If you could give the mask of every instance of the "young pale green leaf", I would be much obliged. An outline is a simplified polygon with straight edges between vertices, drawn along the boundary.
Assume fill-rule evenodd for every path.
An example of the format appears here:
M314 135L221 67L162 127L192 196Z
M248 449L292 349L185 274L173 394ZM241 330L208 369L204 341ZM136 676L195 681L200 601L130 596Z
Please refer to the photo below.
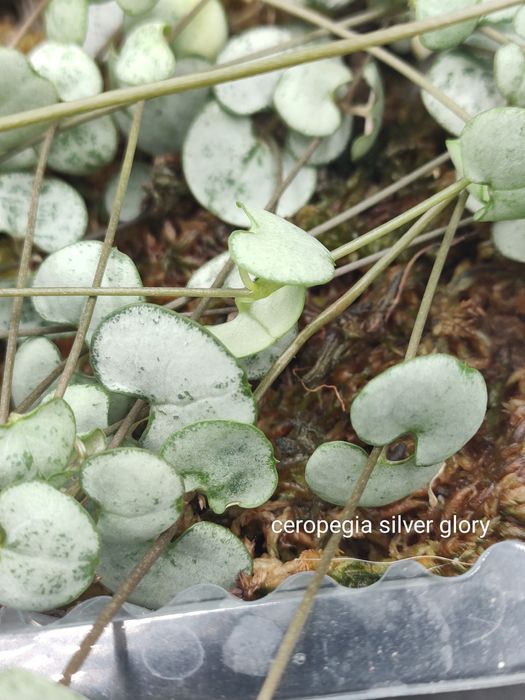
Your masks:
M26 57L16 50L0 47L0 70L2 77L0 85L0 117L54 104L58 101L58 95L52 83L36 74L31 67ZM46 131L47 125L37 125L8 131L0 133L0 153L9 150Z
M139 85L164 80L172 76L175 69L175 58L166 38L167 25L162 22L152 22L140 25L133 30L126 39L115 64L115 72L118 82L127 85Z
M429 466L445 460L464 446L478 430L484 418L487 404L487 389L481 373L449 355L435 354L419 357L396 365L378 375L365 386L353 401L351 409L351 419L353 427L360 439L372 445L384 446L406 433L412 434L417 441L414 459L416 466Z
M49 157L49 165L59 172L71 175L88 175L107 165L112 162L117 152L118 138L117 130L111 116L105 116L56 133Z
M0 673L0 696L6 700L89 700L84 696L79 694L62 685L23 669L17 669L13 668Z
M82 241L66 247L52 254L42 263L33 280L32 287L53 287L70 286L91 287L96 269L102 250L102 243L98 241ZM140 300L140 289L142 285L138 271L130 258L114 248L110 255L102 281L102 287L137 287L137 297L110 296L98 298L88 332L88 341L101 320L111 312ZM78 324L85 302L85 298L72 296L42 297L35 296L32 300L37 311L44 319L57 323Z
M0 489L20 480L29 480L36 477L48 478L62 471L67 467L73 451L76 434L75 419L69 406L61 399L55 399L23 416L12 415L8 423L0 426Z
M361 448L351 443L336 441L323 444L316 449L307 462L305 473L305 480L311 490L320 498L329 503L337 505L345 505L356 485L359 477L367 462L368 454ZM394 502L427 485L436 475L442 467L442 463L425 467L418 467L410 460L399 463L378 462L374 469L359 503L361 507L380 507Z
M97 429L103 429L108 427L109 397L108 393L99 385L79 384L69 385L64 394L64 399L73 412L76 424L76 430L79 437L85 437ZM43 403L52 400L54 394L51 392L43 398Z
M68 101L89 97L100 93L103 88L103 81L101 73L95 62L80 48L73 44L62 44L55 41L48 41L40 44L29 54L29 60L34 70L44 78L48 79L55 87L61 100Z
M145 207L145 201L147 197L147 187L151 182L153 173L153 169L150 165L140 162L134 162L120 215L120 221L125 222L133 221L142 213ZM104 205L109 218L110 216L118 186L119 176L117 172L109 181L104 194Z
M85 38L88 24L88 0L51 0L48 5L45 11L45 26L48 39L55 41L67 43L82 44Z
M323 137L331 135L341 126L342 114L335 101L337 90L352 80L352 71L337 59L326 59L321 61L305 64L286 70L279 79L274 95L274 104L279 114L290 128L304 135L312 137Z
M94 334L91 345L91 360L94 371L106 389L141 397L153 403L148 430L143 437L144 446L157 450L171 433L199 420L219 418L251 423L255 420L255 404L245 376L235 359L219 341L200 325L170 310L152 304L139 304L122 309L105 319Z
M521 107L525 107L525 56L521 47L513 43L510 43L500 47L497 51L494 58L494 74L497 85L499 89L511 105L516 105Z
M363 133L356 137L352 143L351 152L351 157L353 161L358 160L366 155L372 148L376 142L382 126L385 106L385 99L383 83L380 72L375 62L368 62L363 71L363 77L370 89L369 105L369 112L365 119L364 128Z
M81 239L84 235L87 228L88 218L87 209L83 199L72 186L55 178L45 178L40 196L35 233L35 245L46 252L54 252ZM0 230L7 233L16 239L23 239L26 234L29 211L34 179L34 175L27 173L7 173L0 176Z
M274 71L262 75L220 84L214 88L215 97L221 104L225 108L236 114L243 115L250 115L272 106L274 93L278 80L284 71ZM292 33L285 28L274 26L257 26L232 37L218 57L217 64L226 63L243 58L247 55L258 51L271 48L290 39Z
M208 261L195 271L187 283L187 286L191 288L210 288L219 273L229 259L229 252L227 251L218 255ZM244 288L244 284L241 278L237 267L234 267L225 280L223 287L233 289L239 289Z
M492 240L494 245L499 252L506 257L512 260L525 263L525 219L520 220L506 221L500 221L494 224L492 228Z
M97 528L102 539L107 542L141 543L155 538L174 523L181 514L183 504L182 499L185 489L182 481L175 469L162 459L144 449L126 447L108 451L88 459L82 467L81 483L83 489L100 507Z
M495 190L511 190L525 187L525 109L514 107L499 107L482 112L467 123L459 138L461 149L462 166L466 178L475 183L490 185Z
M456 47L465 41L475 29L478 23L479 19L472 19L430 32L425 33L421 35L421 41L429 50L443 50ZM416 20L422 20L454 12L478 4L481 0L415 0Z
M310 165L315 166L326 165L339 157L344 151L350 139L353 125L353 117L350 115L343 115L341 126L331 135L323 138L308 161ZM293 131L289 131L286 140L286 146L295 158L300 158L304 154L312 139Z
M288 332L266 349L254 354L239 359L239 363L244 369L249 380L251 381L260 379L267 373L274 363L291 343L297 335L298 329L296 323Z
M194 585L205 583L211 583L229 589L233 587L240 572L251 573L252 567L251 557L242 542L227 528L208 522L198 522L187 530L173 543L164 552L129 597L128 601L151 608L158 608L167 604L180 592ZM148 543L141 545L113 545L105 544L102 548L100 565L98 571L105 585L114 590L119 586L152 545Z
M204 88L163 96L146 102L141 125L138 142L140 149L151 155L161 155L166 153L177 152L181 150L186 135L195 116L202 110L208 99L210 89ZM210 63L198 58L186 58L177 60L173 77L195 73L209 68ZM133 110L129 108L118 112L115 116L117 123L124 133L128 135L132 121Z
M12 382L12 396L15 407L23 401L38 385L45 378L61 363L61 356L56 344L44 337L38 337L27 340L21 344L16 353L15 357Z
M138 15L149 11L156 5L158 0L117 0L118 3L125 13L132 15Z
M274 214L261 209L240 204L251 224L251 229L234 231L230 236L228 241L231 257L239 267L262 279L284 285L312 286L325 283L331 280L334 274L334 261L329 251L317 240L295 225Z
M463 50L456 50L438 55L427 74L428 80L464 109L468 113L474 116L486 110L503 104L504 100L498 92L491 66L487 61ZM459 135L465 126L463 120L429 93L423 90L422 96L423 103L430 114L441 126L452 134Z
M211 509L218 514L223 513L229 506L237 505L243 508L255 508L263 504L271 497L277 485L278 479L272 445L261 431L254 426L231 421L211 420L190 425L169 437L161 451L161 456L172 465L184 481L186 491L196 490L206 495Z
M12 486L4 490L0 495L0 604L17 608L43 611L65 605L79 596L92 581L99 553L98 537L93 523L84 509L72 498L39 481Z
M253 301L247 301L241 300L237 302L239 313L234 319L221 324L207 327L210 332L223 343L236 358L245 358L265 350L275 343L294 326L300 317L304 307L306 291L304 287L294 286L284 286L266 297Z

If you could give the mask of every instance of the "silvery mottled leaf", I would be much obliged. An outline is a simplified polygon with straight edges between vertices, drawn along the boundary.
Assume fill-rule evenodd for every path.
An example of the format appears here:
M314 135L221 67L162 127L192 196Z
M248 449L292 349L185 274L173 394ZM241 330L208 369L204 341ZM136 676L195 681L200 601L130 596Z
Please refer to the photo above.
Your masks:
M305 286L323 284L331 280L334 274L334 261L329 251L317 240L298 227L282 218L265 210L240 204L250 222L250 229L234 231L230 236L228 241L230 254L239 267L263 279L283 285L287 284Z
M134 162L120 215L120 221L125 222L132 221L138 217L144 209L145 201L147 194L146 186L151 183L153 172L152 166L141 162ZM109 218L113 206L120 176L117 172L108 182L104 195L104 202L106 211Z
M117 152L118 140L117 130L111 116L105 116L64 130L57 133L54 139L49 156L49 166L59 172L71 175L88 175L107 165L112 162Z
M307 165L302 167L292 181L286 188L279 200L276 211L279 216L284 217L291 217L310 201L316 189L317 181L317 170ZM285 180L288 175L295 167L297 163L296 159L286 152L282 153L282 179Z
M158 608L168 604L176 594L195 584L210 583L229 589L233 587L240 571L251 573L252 567L251 557L242 542L227 528L208 522L198 522L187 530L165 550L128 599L131 602L151 608ZM104 584L114 591L149 549L151 544L130 546L105 544L102 548L100 565L98 570Z
M0 696L10 700L88 700L86 697L75 692L64 686L54 682L45 677L41 677L32 672L22 669L13 668L8 670L0 672Z
M212 510L217 513L223 513L229 506L237 505L243 508L255 508L263 504L271 497L277 485L278 479L272 445L261 431L254 426L230 421L214 420L196 423L185 428L169 437L161 451L162 457L173 466L183 480L186 491L197 491L205 494Z
M153 539L171 526L179 517L182 511L183 503L182 497L185 490L182 480L174 468L163 459L143 449L126 447L111 450L90 458L83 464L81 481L83 490L97 503L100 509L97 521L97 528L102 539L106 542L139 543Z
M257 353L239 359L239 362L244 369L250 381L262 379L261 378L267 373L274 363L295 338L298 332L296 324L289 332L284 335L267 348Z
M474 116L486 110L503 104L504 100L498 92L490 63L474 55L462 50L457 50L438 54L432 66L425 76L435 86L441 90L468 113ZM456 135L460 134L464 126L464 121L427 92L423 91L422 98L424 105L433 118L446 130Z
M274 104L280 116L290 128L304 135L312 137L324 137L333 134L342 123L342 113L336 103L336 94L339 88L351 81L353 72L340 61L335 59L326 59L290 68L281 75L274 94Z
M111 0L108 2L99 3L89 5L87 26L87 32L84 40L83 47L87 54L95 58L108 44L111 38L117 33L123 22L124 13L115 0Z
M243 115L250 115L270 107L273 102L273 96L277 82L283 71L274 71L262 75L229 82L218 85L214 88L215 97L221 104L225 108L236 114ZM249 54L273 47L290 39L292 33L285 28L267 25L251 28L232 37L217 58L217 65L240 59Z
M308 164L314 166L318 166L328 164L340 156L344 151L348 143L352 132L353 118L351 115L343 115L341 126L331 135L322 139L320 144L315 150L309 159ZM289 131L286 142L286 146L296 158L300 158L306 150L311 142L311 138L306 137L294 131Z
M30 482L9 487L0 494L0 530L2 534L2 546L0 550L0 604L16 608L43 611L65 605L79 596L92 581L99 551L98 537L91 519L77 501L42 482Z
M0 163L0 173L6 173L23 171L28 170L34 170L38 161L38 157L36 149L33 147L29 147L14 154L11 157L7 158Z
M126 38L115 64L115 74L118 81L123 84L130 85L139 85L164 80L172 76L176 65L174 54L169 46L166 34L168 27L164 22L152 22L137 26Z
M525 219L520 220L506 221L500 221L494 224L492 228L492 240L494 245L501 254L512 260L525 263Z
M511 43L500 47L497 51L494 58L494 74L497 85L499 89L511 105L516 105L521 107L525 107L525 58L522 48L515 44Z
M2 75L2 80L0 84L0 117L54 104L58 101L58 95L52 83L36 74L31 67L26 57L17 50L0 47L0 71ZM47 129L47 124L21 128L0 133L0 152L7 151L42 133Z
M475 29L479 21L478 18L462 22L430 32L425 33L421 35L421 41L429 50L444 50L449 48L453 48L464 42ZM415 4L416 16L416 20L422 20L454 12L478 4L481 0L416 0Z
M49 256L41 265L33 280L32 287L55 287L59 286L91 287L102 249L102 243L98 241L82 241L66 247ZM116 296L98 297L88 333L88 341L94 330L104 317L115 310L140 300L140 289L142 285L138 271L130 258L117 250L113 249L108 260L101 287L137 287L137 295L132 297ZM82 297L64 296L53 297L35 296L32 300L36 310L44 319L57 323L78 324L86 299Z
M233 319L221 324L208 326L208 330L225 345L236 358L245 358L265 350L275 343L294 326L301 315L304 307L306 291L304 287L294 286L284 286L261 299L247 302L240 299L237 303L239 314Z
M27 481L36 477L48 478L64 470L67 466L72 455L76 433L76 426L72 411L62 399L55 399L22 416L12 415L8 423L0 426L0 489L19 480Z
M48 39L61 42L68 43L82 44L86 35L88 20L88 0L50 0L45 12L45 28Z
M61 363L61 356L56 344L44 337L28 339L19 346L15 356L12 384L12 396L15 407L23 401L38 385L45 378Z
M108 428L109 397L108 393L99 385L87 384L73 384L68 386L64 394L63 399L70 406L75 418L77 435L82 438L99 429ZM43 404L53 398L54 392L51 392L43 398Z
M62 101L70 101L89 97L100 93L103 88L103 80L99 69L95 62L79 47L73 44L64 44L54 41L48 41L40 44L29 54L29 60L33 68L38 74L47 79L54 85Z
M171 433L199 420L219 418L251 423L255 420L255 406L245 375L233 356L204 328L187 318L167 309L152 304L139 304L122 309L104 320L94 335L91 346L91 360L94 371L103 385L110 390L144 398L153 404L148 429L143 437L144 445L150 449L158 449ZM174 348L192 347L191 353L174 352Z
M35 245L46 252L53 252L78 241L83 237L87 228L88 219L87 208L82 198L72 186L55 178L45 178L39 200L37 220L34 238ZM34 179L34 175L29 173L7 173L0 176L0 230L9 234L16 239L23 239L26 233Z
M193 273L187 284L187 287L194 288L210 288L221 270L229 259L229 252L225 251L205 263ZM244 284L241 278L237 267L234 267L226 279L223 286L232 289L240 289L244 288Z
M370 89L370 94L369 101L371 105L369 114L365 120L363 133L354 138L351 148L351 156L353 161L358 160L366 155L374 145L377 140L382 126L384 113L385 103L384 88L380 72L375 62L368 62L363 71L363 77Z
M30 298L24 300L22 311L22 316L20 326L20 335L22 335L28 330L39 328L44 328L48 323L36 312ZM0 330L6 333L9 329L13 302L13 298L4 297L0 299ZM16 280L12 278L0 279L0 288L14 288L16 285Z
M320 498L329 503L342 506L346 504L357 483L359 477L367 462L368 454L361 448L351 443L336 441L322 444L316 449L307 462L304 479L312 491ZM359 505L366 508L383 506L406 497L411 493L424 487L434 478L442 467L442 463L425 467L417 467L410 459L404 462L391 464L381 461L375 466L364 492L359 501Z
M360 439L371 445L384 446L408 432L417 439L414 461L417 466L429 466L443 461L457 452L472 438L479 428L484 418L487 405L487 389L481 373L450 355L434 354L403 362L384 371L369 382L353 401L351 408L351 419L353 427Z

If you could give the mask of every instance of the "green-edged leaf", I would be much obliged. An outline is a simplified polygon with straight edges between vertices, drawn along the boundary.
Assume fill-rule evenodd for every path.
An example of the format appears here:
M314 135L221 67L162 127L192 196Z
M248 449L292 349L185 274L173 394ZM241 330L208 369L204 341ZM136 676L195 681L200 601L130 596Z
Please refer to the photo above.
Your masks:
M309 164L313 166L318 166L328 164L340 156L344 151L352 134L353 118L351 115L343 115L341 126L331 135L324 138L308 160ZM311 143L311 139L298 133L293 131L289 131L286 142L286 146L296 158L300 158Z
M239 312L235 318L222 324L207 327L210 332L223 343L236 358L245 358L265 350L274 344L295 325L302 313L304 307L306 292L305 287L293 286L284 286L266 297L250 302L239 300L237 304Z
M65 605L79 596L91 583L97 562L99 550L98 538L94 525L85 510L72 498L41 482L32 482L9 487L0 494L0 531L2 535L0 549L0 604L21 609L46 610Z
M491 65L486 61L472 54L459 50L438 54L427 75L428 80L435 86L441 90L468 113L474 116L488 109L501 105L504 101L498 91L494 79ZM422 97L424 105L433 118L445 129L455 135L459 135L465 126L463 120L435 98L423 90Z
M494 224L492 228L492 240L494 245L501 254L510 259L519 262L525 262L525 219L520 220L506 221L500 221Z
M161 456L172 465L184 481L186 491L196 490L206 495L211 509L218 514L223 513L229 506L237 505L243 508L254 508L263 504L271 497L277 485L278 479L272 445L261 431L254 426L231 421L214 420L195 423L170 436L161 450Z
M103 540L109 542L140 543L155 538L174 523L181 514L183 504L182 499L185 489L183 483L174 468L162 459L151 453L138 448L119 448L94 456L83 464L81 481L83 490L99 505L100 511L97 522L97 528Z
M117 130L111 116L105 116L61 131L55 136L49 157L49 165L59 172L71 175L89 175L104 166L112 162L116 154L118 143Z
M293 328L267 348L257 353L239 359L239 362L244 369L249 380L259 380L266 374L274 363L295 338L298 332L296 324Z
M189 288L210 288L221 270L229 259L229 252L227 251L216 256L205 263L193 273L187 284ZM241 278L237 267L233 267L235 268L230 272L223 285L226 288L234 289L237 288L244 288L244 284Z
M45 378L61 363L61 355L56 345L45 337L29 339L22 343L16 352L12 380L12 396L15 407L23 401L38 385Z
M2 76L0 87L0 117L54 104L58 99L58 95L52 83L36 74L32 69L26 57L16 50L0 47L0 69ZM47 129L47 125L43 124L7 131L0 134L0 152L9 150L40 134Z
M76 426L72 411L63 399L55 399L23 416L12 415L8 423L0 426L0 489L19 480L29 480L38 476L48 478L64 470L67 466L73 451L76 433Z
M72 186L55 178L45 178L39 200L38 212L35 233L35 244L46 252L54 252L81 239L87 230L88 216L86 206L83 199ZM34 175L27 173L7 173L0 176L0 230L9 234L15 239L23 239L26 233L34 179Z
M89 97L100 93L104 87L101 73L95 62L80 48L73 44L63 44L53 41L48 41L40 44L29 54L29 60L34 70L43 77L49 80L55 87L61 100L68 101Z
M421 41L429 50L444 50L449 48L453 48L464 42L475 29L479 20L477 18L470 20L454 24L454 25L430 32L425 33L421 35ZM481 0L416 0L416 20L422 20L454 12L478 4Z
M126 39L115 64L115 74L120 83L128 85L139 85L164 80L172 76L175 69L175 58L166 38L167 25L162 22L152 22L140 25L133 30Z
M53 287L70 286L91 287L103 244L98 241L82 241L66 247L52 254L42 263L33 280L32 287ZM138 271L130 258L117 250L113 249L108 260L101 287L137 287L137 296L128 297L120 296L99 297L96 304L88 333L88 340L102 319L111 312L140 300L140 289L142 285ZM35 296L32 301L38 313L46 320L58 323L77 324L85 304L85 297L41 297Z
M239 267L260 278L280 284L311 286L325 283L331 280L334 274L334 261L329 251L317 240L298 227L276 215L250 205L240 205L251 223L251 229L234 231L230 236L228 241L230 254Z
M219 418L251 423L255 418L255 406L245 375L233 356L207 330L187 318L167 309L152 304L139 304L120 310L104 320L93 336L91 347L91 359L93 368L103 385L110 390L141 397L152 402L153 407L147 432L143 439L145 446L152 449L159 448L172 432L199 420ZM191 352L182 351L191 347Z
M525 107L525 58L522 48L515 44L512 43L499 47L494 58L494 75L498 88L510 104Z
M101 387L97 385L83 384L69 385L64 394L64 399L73 412L75 418L77 434L81 437L85 437L97 429L103 429L108 427L109 397L108 393ZM44 397L43 402L50 401L53 397L53 391Z
M368 454L361 448L351 443L336 441L323 444L316 449L307 462L305 473L305 479L310 489L320 498L335 505L345 505L354 489L368 459ZM442 463L425 467L417 467L410 459L404 462L391 464L380 460L375 467L359 502L360 507L380 507L396 501L425 486L434 478L442 467Z
M335 100L338 89L352 80L352 71L337 59L327 59L302 65L286 70L279 79L274 95L274 104L279 114L290 128L302 134L312 137L324 137L333 134L342 123L342 114Z
M366 155L374 145L377 140L382 126L385 106L385 99L383 83L380 72L375 62L370 62L365 65L363 72L363 77L370 89L369 106L369 113L365 119L363 133L356 137L353 142L351 148L351 157L353 161L358 160Z
M206 104L209 94L209 89L204 88L163 96L146 102L142 119L138 143L140 149L151 155L160 155L170 152L177 152L181 150L185 137L192 122L196 115ZM194 57L177 60L173 77L199 72L209 67L209 62ZM115 114L117 124L128 135L132 121L133 110L128 108Z
M68 43L82 44L86 35L88 20L88 0L51 0L46 9L45 14L45 26L48 39L61 42Z
M360 439L372 445L382 446L407 433L413 434L417 441L414 459L417 466L429 466L445 460L464 446L478 430L484 418L487 404L487 390L482 374L450 355L434 354L413 359L394 366L372 379L352 402L351 419L353 427Z
M0 673L0 696L9 700L89 700L84 696L79 694L62 685L23 669L10 669Z
M145 200L147 196L146 186L151 183L153 168L149 165L139 162L134 162L120 215L120 221L126 222L134 220L141 214L145 207ZM106 211L109 217L113 206L120 176L117 172L109 181L104 194L104 202Z
M468 122L460 136L462 166L466 178L475 183L490 185L494 190L510 190L525 187L525 109L514 107L498 107L481 113Z
M278 165L269 146L254 135L251 119L228 114L216 102L210 102L195 119L189 130L183 146L183 166L185 178L194 197L207 209L225 221L235 225L243 225L245 218L236 206L238 198L254 206L263 207L271 197L278 179Z
M128 14L132 15L136 15L141 14L147 12L153 8L156 4L158 0L117 0L120 7Z
M250 115L270 107L273 102L273 96L277 83L283 71L275 71L261 75L217 85L214 89L215 96L222 106L235 114L244 115ZM247 30L231 38L228 43L218 57L217 64L226 63L243 58L247 55L255 52L271 48L290 39L292 33L285 28L274 26L258 26Z
M208 522L199 522L188 529L172 544L167 548L127 600L151 608L158 608L168 604L176 594L196 584L209 583L221 586L227 589L232 588L240 571L250 573L252 569L251 557L242 542L227 528ZM111 546L107 544L102 547L100 566L98 570L105 585L114 591L144 555L151 545L147 544L126 547L121 544Z

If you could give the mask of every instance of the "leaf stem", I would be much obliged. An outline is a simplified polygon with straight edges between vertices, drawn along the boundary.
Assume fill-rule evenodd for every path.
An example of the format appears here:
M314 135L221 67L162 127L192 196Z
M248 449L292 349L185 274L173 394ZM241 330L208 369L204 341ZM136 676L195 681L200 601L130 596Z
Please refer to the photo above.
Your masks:
M30 262L37 220L39 201L49 154L55 133L56 128L53 124L48 129L43 143L40 152L34 179L28 216L27 230L24 239L16 285L16 289L9 290L14 298L11 314L7 343L0 400L0 424L6 423L8 419L11 399L11 390L18 335L24 300L24 296L16 293L26 285L29 274Z
M2 117L0 121L0 132L59 119L103 108L124 106L140 101L197 88L209 87L214 85L326 58L341 56L354 53L415 36L422 33L451 26L460 22L489 14L521 3L521 0L491 0L490 2L474 5L458 11L418 21L407 22L347 39L305 47L296 51L224 68L220 67L187 76L180 76L167 80L150 84L114 90L84 99L52 105Z
M183 296L200 298L204 297L221 298L250 297L253 293L248 289L236 289L224 288L220 289L173 287L102 287L94 286L92 287L32 287L0 289L0 298L25 297L87 297L91 298L106 297L138 296L155 297L179 297Z

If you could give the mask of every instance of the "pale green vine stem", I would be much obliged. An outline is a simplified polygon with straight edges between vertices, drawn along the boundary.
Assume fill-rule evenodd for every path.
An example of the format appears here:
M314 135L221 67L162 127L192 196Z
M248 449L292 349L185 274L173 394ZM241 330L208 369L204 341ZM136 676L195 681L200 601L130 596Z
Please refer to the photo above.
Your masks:
M106 266L111 253L115 235L118 227L121 211L128 185L136 149L145 102L139 102L135 107L127 144L114 201L106 234L93 280L93 289L87 293L93 294L96 288L101 287ZM74 371L85 341L86 336L93 314L97 298L91 295L86 301L80 318L76 335L62 374L59 379L55 394L56 397L63 397ZM136 288L132 294L137 294Z
M210 87L214 85L326 58L341 56L354 53L415 36L419 34L450 26L520 4L523 0L491 0L490 2L474 5L455 12L418 21L408 22L371 32L348 39L305 47L296 51L224 68L220 68L191 75L178 77L163 81L135 87L117 89L84 99L52 105L7 116L0 118L0 132L72 116L103 108L124 106L140 101L197 88Z
M11 389L18 335L24 300L23 295L18 295L16 291L21 290L27 282L29 271L38 211L39 201L49 154L55 133L56 128L54 125L48 128L40 153L34 178L29 210L27 228L23 245L15 289L10 290L14 299L11 314L5 357L2 385L0 396L0 424L6 423L9 417L11 396Z
M228 288L218 289L177 287L94 287L26 287L18 289L0 289L0 298L49 296L58 297L74 297L78 296L95 297L135 296L139 295L149 297L167 296L178 297L183 296L200 298L204 297L221 298L250 297L253 293L248 289L232 289Z
M343 532L335 532L330 537L324 549L309 585L288 627L262 687L256 700L272 700L311 611L318 591L334 557L338 551ZM466 195L461 194L448 226L430 275L405 355L405 360L412 359L416 355L422 333L444 264L465 205ZM374 447L371 452L354 488L339 517L340 522L349 520L354 517L361 498L376 465L382 451L382 447ZM427 224L446 207L448 203L443 203L428 212L411 228L421 231L423 220Z
M367 49L368 53L389 66L430 94L437 100L465 122L472 117L443 91L429 81L425 76L403 60L383 48L372 47ZM298 18L325 29L337 36L344 38L354 38L360 36L354 32L341 26L320 13L303 6L284 0L263 0L264 3Z

